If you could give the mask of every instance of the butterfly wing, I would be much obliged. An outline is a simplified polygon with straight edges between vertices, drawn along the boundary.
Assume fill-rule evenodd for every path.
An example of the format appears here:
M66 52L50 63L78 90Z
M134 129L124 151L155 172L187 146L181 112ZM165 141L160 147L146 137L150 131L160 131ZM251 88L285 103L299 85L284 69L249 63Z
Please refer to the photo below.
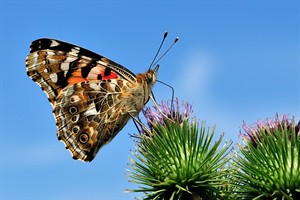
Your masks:
M86 161L92 161L101 147L112 140L116 135L125 125L131 116L136 116L148 101L152 86L155 82L157 75L157 68L154 70L149 70L143 74L136 75L122 66L104 57L83 48L57 40L51 39L39 39L31 43L31 50L26 60L27 74L31 78L45 91L52 106L58 129L58 139L62 141L75 159Z
M45 91L52 106L53 106L56 98L62 89L70 85L80 82L95 80L126 79L124 80L135 81L137 76L124 67L104 57L86 49L68 43L53 39L44 38L33 41L30 47L30 53L26 60L27 73L30 78L38 84Z
M45 91L52 106L58 129L58 138L63 141L66 147L71 153L74 159L79 159L85 161L90 161L94 158L101 146L112 140L115 135L120 131L130 118L129 112L135 112L135 109L130 106L132 103L126 101L125 94L131 102L130 91L128 96L128 90L133 83L138 87L136 76L131 72L122 66L104 57L83 48L57 40L51 39L39 39L31 43L31 50L26 60L27 74L31 78Z

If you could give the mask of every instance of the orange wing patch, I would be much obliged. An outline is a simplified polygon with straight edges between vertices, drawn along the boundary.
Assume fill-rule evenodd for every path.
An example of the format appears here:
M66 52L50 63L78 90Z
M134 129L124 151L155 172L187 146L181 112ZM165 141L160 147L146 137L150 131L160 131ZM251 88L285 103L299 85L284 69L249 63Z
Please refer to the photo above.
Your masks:
M87 79L82 77L81 73L81 69L76 70L74 73L73 71L71 78L70 76L68 80L67 80L69 85L72 85L76 83L83 82L87 81Z

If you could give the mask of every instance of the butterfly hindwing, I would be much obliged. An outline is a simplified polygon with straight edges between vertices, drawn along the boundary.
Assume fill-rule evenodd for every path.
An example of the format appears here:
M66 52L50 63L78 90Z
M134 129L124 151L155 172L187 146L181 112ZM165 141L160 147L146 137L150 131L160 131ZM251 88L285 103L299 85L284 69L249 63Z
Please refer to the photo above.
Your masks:
M130 105L136 105L136 103L131 102L130 98L123 95L122 91L126 91L129 89L125 85L129 83L123 80L115 81L104 81L96 81L77 83L64 89L58 97L53 111L57 122L58 132L58 138L64 142L74 158L86 161L91 161L95 156L99 149L105 144L111 141L119 131L120 131L130 118L129 113L136 113L136 109Z

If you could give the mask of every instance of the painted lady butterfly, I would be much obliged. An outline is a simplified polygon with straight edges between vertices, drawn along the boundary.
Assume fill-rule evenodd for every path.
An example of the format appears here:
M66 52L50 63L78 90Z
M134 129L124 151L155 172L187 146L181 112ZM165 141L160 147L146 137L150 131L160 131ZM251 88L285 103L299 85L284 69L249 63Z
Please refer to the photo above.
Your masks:
M57 134L59 139L64 143L66 148L70 151L73 158L85 161L92 161L101 147L112 140L117 134L126 124L130 118L136 116L143 108L151 96L151 90L157 78L158 65L154 70L149 69L146 73L136 75L124 67L102 56L83 48L77 46L53 39L39 39L32 42L30 49L30 53L26 60L27 73L29 77L39 85L47 95L52 107L58 130Z

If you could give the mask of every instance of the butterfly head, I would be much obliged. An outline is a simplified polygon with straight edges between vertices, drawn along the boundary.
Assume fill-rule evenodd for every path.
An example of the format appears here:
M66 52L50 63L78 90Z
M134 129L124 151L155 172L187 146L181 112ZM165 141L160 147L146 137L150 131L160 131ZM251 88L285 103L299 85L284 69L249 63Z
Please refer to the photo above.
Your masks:
M159 66L158 64L152 71L151 69L147 71L145 75L146 75L145 78L148 85L152 87L156 81L158 76L158 72Z

